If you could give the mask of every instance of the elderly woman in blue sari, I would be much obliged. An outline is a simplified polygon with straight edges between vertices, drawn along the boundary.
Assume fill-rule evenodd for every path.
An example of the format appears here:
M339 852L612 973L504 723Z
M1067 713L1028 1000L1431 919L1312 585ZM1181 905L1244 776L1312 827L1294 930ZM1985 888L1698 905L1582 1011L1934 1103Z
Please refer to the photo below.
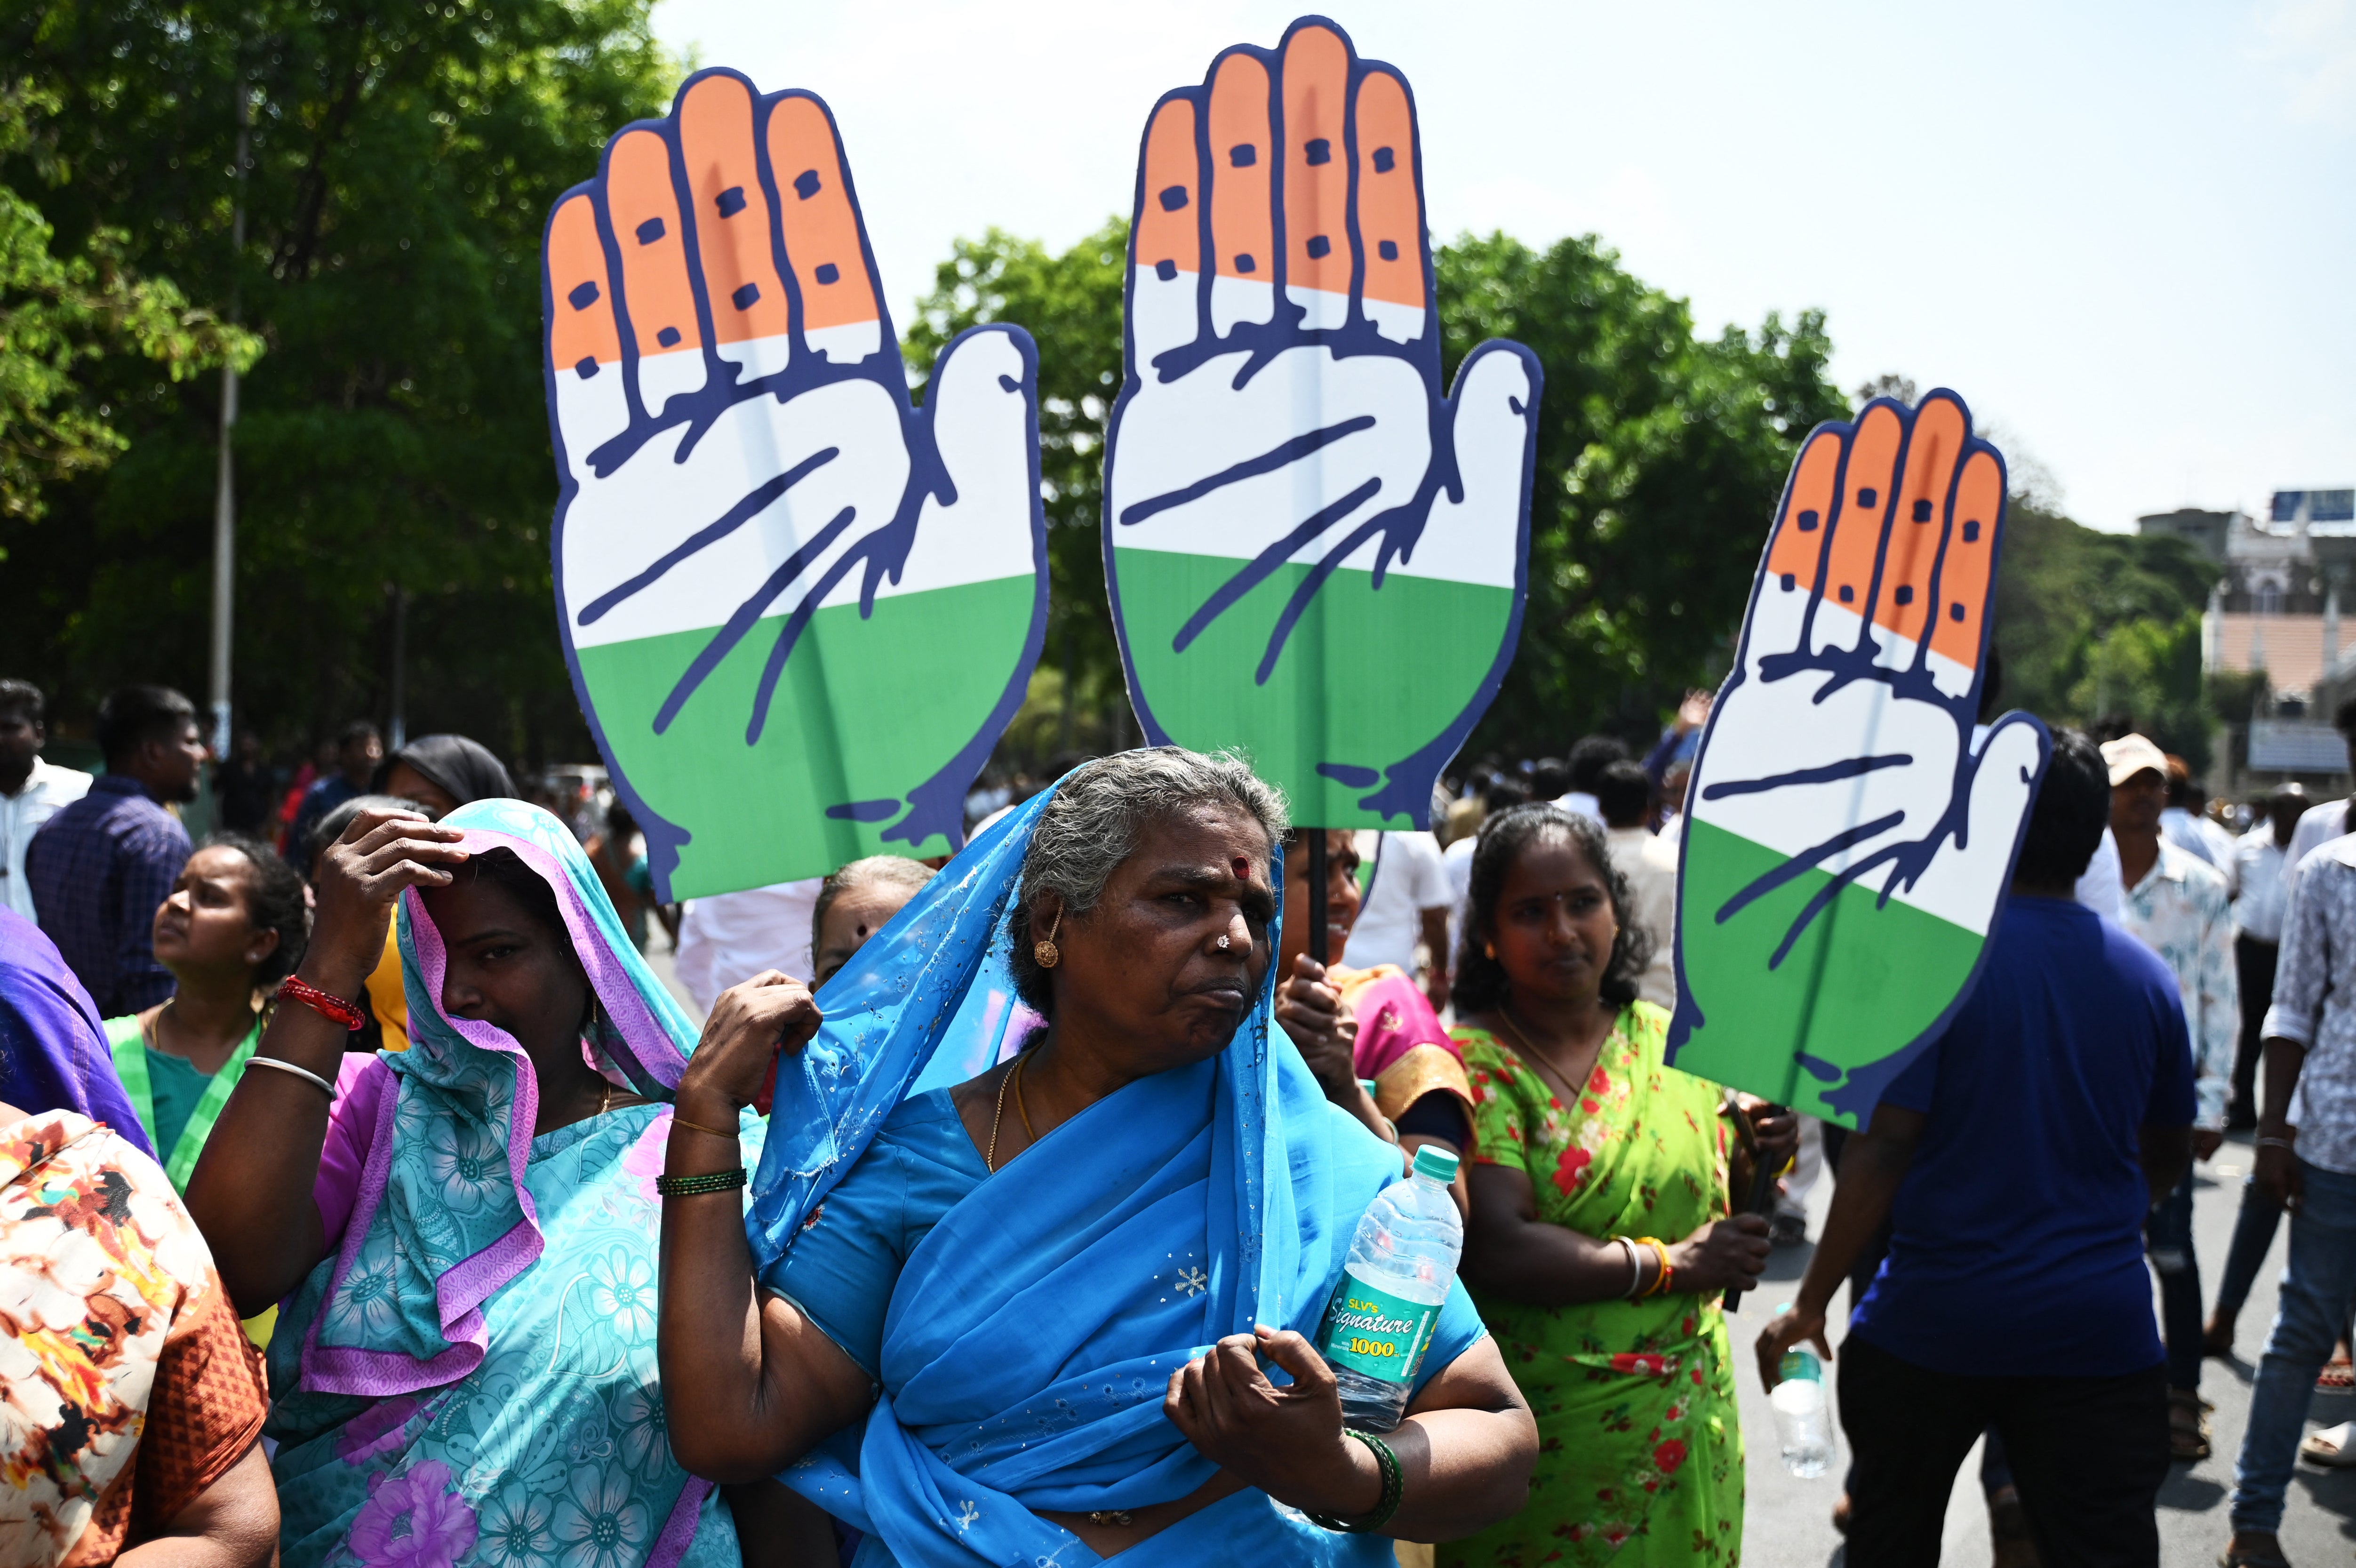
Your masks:
M1162 747L1092 762L994 826L929 884L830 982L824 1020L805 990L779 977L723 997L680 1084L666 1166L660 1356L674 1443L691 1471L735 1481L774 1474L862 1533L858 1568L1076 1564L1124 1553L1151 1563L1387 1564L1394 1541L1455 1537L1511 1514L1523 1500L1537 1442L1530 1416L1460 1287L1440 1311L1404 1423L1372 1442L1344 1432L1333 1373L1313 1345L1359 1218L1401 1171L1398 1153L1333 1106L1269 1019L1282 803L1237 760ZM738 1219L739 1152L726 1133L776 1063L776 1109L749 1226Z
M284 1563L421 1568L565 1563L619 1568L739 1563L737 1520L709 1482L690 1475L672 1455L655 1373L656 1179L671 1124L671 1094L694 1043L693 1028L642 962L569 829L538 808L496 799L466 805L436 825L404 811L364 811L318 860L316 934L189 1180L186 1203L209 1240L228 1290L247 1313L285 1297L269 1362ZM382 951L395 908L412 1042L402 1053L344 1054L347 1016ZM759 1124L747 1119L741 1149L757 1153Z

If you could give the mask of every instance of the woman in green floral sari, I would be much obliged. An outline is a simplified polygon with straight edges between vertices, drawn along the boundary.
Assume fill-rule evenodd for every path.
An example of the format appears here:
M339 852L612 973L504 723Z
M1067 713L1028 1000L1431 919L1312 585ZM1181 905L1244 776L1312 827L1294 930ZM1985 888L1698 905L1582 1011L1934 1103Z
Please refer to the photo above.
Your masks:
M1635 996L1650 941L1624 918L1630 898L1600 831L1586 819L1541 804L1514 809L1486 823L1475 852L1455 993L1461 1041L1476 1102L1472 1208L1462 1275L1540 1425L1541 1450L1528 1505L1514 1520L1438 1550L1441 1565L1738 1563L1742 1541L1743 1463L1735 1387L1719 1294L1761 1273L1769 1251L1767 1222L1754 1214L1729 1218L1730 1166L1737 1135L1719 1088L1664 1065L1666 1013ZM1761 1155L1779 1165L1797 1141L1794 1120L1781 1113L1755 1119Z

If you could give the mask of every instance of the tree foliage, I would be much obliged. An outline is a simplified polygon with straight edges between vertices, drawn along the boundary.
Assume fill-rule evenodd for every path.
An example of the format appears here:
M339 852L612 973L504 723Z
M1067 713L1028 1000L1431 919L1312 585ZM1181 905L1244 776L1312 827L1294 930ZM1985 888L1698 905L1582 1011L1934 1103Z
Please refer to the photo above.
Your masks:
M406 601L410 728L462 728L512 754L586 753L586 736L561 662L545 535L555 492L541 377L539 236L554 197L594 171L606 135L628 119L659 111L678 74L648 31L648 0L463 0L81 5L19 0L0 9L0 54L55 103L37 126L54 176L43 208L70 253L102 242L137 274L170 275L191 299L223 313L230 302L268 349L242 390L237 448L241 510L235 657L240 710L285 739L389 708L395 588ZM205 668L217 391L209 381L174 381L134 355L85 367L87 394L109 409L129 448L110 471L48 486L47 519L0 521L11 564L12 618L69 719L118 680L163 680L199 691ZM252 118L245 246L230 244L240 93ZM33 161L25 149L0 156L0 184L24 187Z

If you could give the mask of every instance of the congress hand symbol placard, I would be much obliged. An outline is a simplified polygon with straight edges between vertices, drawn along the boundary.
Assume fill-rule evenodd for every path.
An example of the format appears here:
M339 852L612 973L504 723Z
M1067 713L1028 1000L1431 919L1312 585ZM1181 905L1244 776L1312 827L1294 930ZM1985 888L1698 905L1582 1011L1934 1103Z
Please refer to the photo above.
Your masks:
M1423 825L1434 779L1490 703L1511 660L1522 614L1540 366L1514 343L1488 342L1468 356L1444 396L1415 108L1405 79L1390 66L1361 59L1332 22L1304 17L1274 50L1239 45L1218 57L1205 84L1167 93L1151 115L1141 149L1127 299L1127 377L1108 435L1106 567L1133 703L1150 740L1201 747L1240 746L1291 799L1294 820L1333 827Z
M737 73L712 70L688 81L667 119L627 126L609 142L599 176L557 202L545 238L546 377L561 489L553 541L557 605L575 689L615 778L647 834L659 897L667 900L821 874L867 853L941 854L962 844L962 797L1023 697L1044 636L1047 576L1040 494L1034 346L1019 328L980 328L956 339L936 362L924 409L914 411L834 121L819 98L795 91L762 97Z
M1885 1086L1968 994L1991 935L2051 744L2041 724L2019 712L1976 730L2007 492L2002 456L1972 431L1962 400L1941 389L1914 409L1876 399L1850 424L1827 424L1813 433L1794 467L1753 589L1738 662L1714 705L1689 788L1678 894L1678 1004L1669 1040L1673 1065L1854 1128L1864 1123Z

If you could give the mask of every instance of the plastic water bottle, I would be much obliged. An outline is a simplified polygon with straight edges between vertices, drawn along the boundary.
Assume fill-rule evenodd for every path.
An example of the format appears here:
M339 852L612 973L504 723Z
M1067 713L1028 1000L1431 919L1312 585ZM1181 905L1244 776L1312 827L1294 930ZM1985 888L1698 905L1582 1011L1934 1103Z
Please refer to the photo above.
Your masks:
M1372 1433L1386 1433L1398 1425L1430 1341L1439 1311L1455 1278L1462 1246L1462 1220L1449 1188L1459 1165L1458 1156L1429 1144L1417 1150L1411 1174L1380 1192L1358 1223L1341 1282L1326 1312L1318 1347L1336 1375L1345 1425Z
M1830 1467L1835 1454L1821 1359L1803 1346L1786 1351L1779 1363L1779 1380L1769 1395L1776 1423L1782 1460L1788 1472L1805 1480L1819 1477Z

